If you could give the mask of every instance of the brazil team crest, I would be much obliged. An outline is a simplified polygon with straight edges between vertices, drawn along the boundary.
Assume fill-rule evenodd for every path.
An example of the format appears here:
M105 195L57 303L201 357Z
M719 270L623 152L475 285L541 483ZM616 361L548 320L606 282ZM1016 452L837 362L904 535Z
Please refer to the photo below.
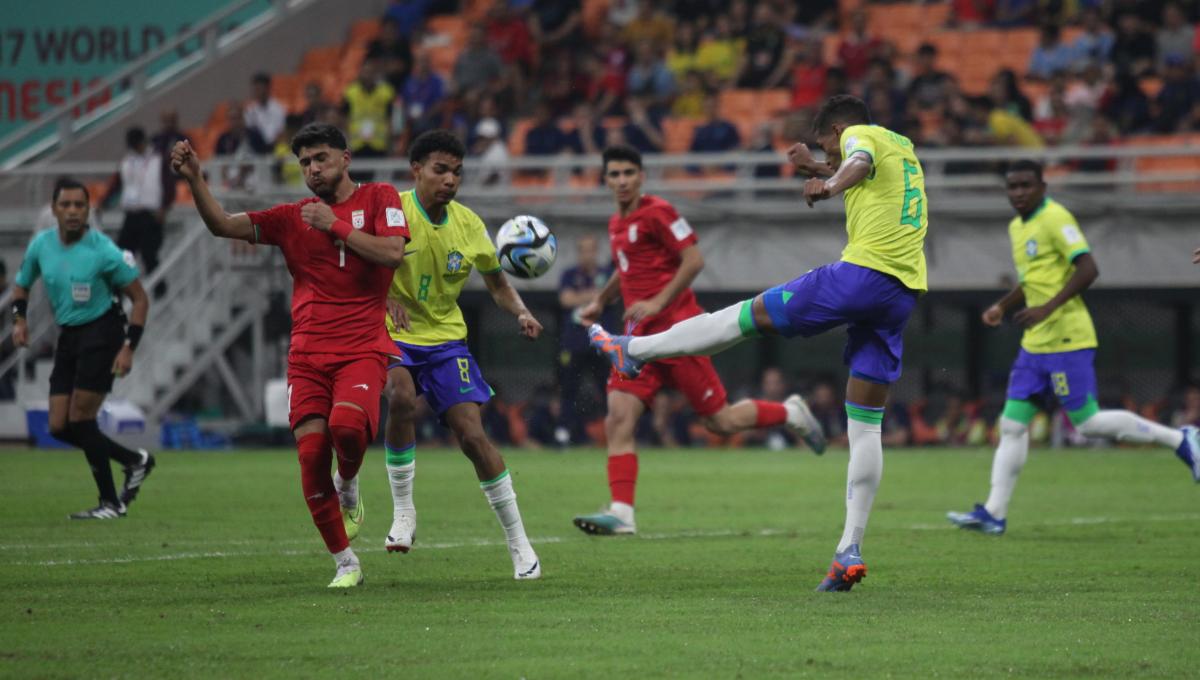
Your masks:
M1029 239L1025 245L1025 249L1028 257L1032 257L1036 256L1038 251L1038 242L1034 239Z
M464 258L463 254L460 252L455 250L448 253L447 257L446 268L448 274L457 274L462 270Z

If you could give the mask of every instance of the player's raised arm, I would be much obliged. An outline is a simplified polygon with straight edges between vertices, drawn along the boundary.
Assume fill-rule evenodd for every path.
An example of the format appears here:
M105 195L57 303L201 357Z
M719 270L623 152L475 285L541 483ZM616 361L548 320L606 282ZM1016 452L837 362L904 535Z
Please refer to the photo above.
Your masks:
M530 339L536 339L542 331L542 326L525 306L519 293L508 281L502 271L481 274L493 299L498 306L517 317L521 334Z
M806 182L804 188L804 194L806 201L810 207L817 201L831 198L845 191L861 182L870 174L873 162L870 155L862 150L852 154L841 163L833 176L828 179L813 178Z
M212 195L204 178L195 152L187 139L176 143L171 154L171 166L173 171L187 181L192 192L197 210L211 233L219 237L247 240L253 242L255 235L254 227L249 217L244 213L229 215Z

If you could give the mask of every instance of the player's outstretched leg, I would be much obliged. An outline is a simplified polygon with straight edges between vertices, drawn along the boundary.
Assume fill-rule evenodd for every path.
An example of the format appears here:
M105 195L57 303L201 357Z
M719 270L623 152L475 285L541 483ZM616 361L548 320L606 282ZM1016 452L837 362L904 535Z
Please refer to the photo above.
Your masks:
M1030 402L1010 402L1006 406L1000 421L1000 440L993 461L990 492L985 504L977 504L970 512L951 512L946 515L950 522L961 528L997 536L1005 533L1007 509L1020 473L1028 457L1029 441L1028 423L1037 409Z
M866 576L867 568L861 557L860 545L864 534L873 500L880 484L883 466L881 427L884 409L880 407L868 407L847 401L848 431L850 450L846 502L846 517L843 535L839 543L829 571L816 590L831 592L848 591Z
M355 587L363 581L363 574L357 557L349 546L336 492L330 472L333 456L328 435L322 422L309 421L297 429L297 444L303 493L314 522L337 566L336 575L328 587L335 588Z
M526 535L511 477L498 451L483 430L478 403L464 402L451 406L445 413L445 421L456 436L464 453L474 464L481 488L504 531L514 570L514 578L518 580L529 580L541 578L540 562Z
M364 508L358 493L358 476L368 443L370 426L367 414L357 406L345 403L337 403L332 408L329 421L329 430L337 455L337 470L333 477L347 538L352 541L358 536L365 514Z
M618 372L629 377L636 376L642 364L655 360L680 356L713 355L759 334L752 311L752 301L748 300L714 312L701 314L677 323L667 330L657 334L641 336L611 335L597 324L588 329L592 347L609 358Z
M1180 460L1186 464L1195 481L1200 484L1200 462L1197 449L1200 445L1194 428L1176 429L1161 425L1125 410L1108 410L1100 411L1093 408L1091 414L1068 413L1077 430L1086 437L1100 437L1124 442L1145 443L1155 443L1172 449Z
M792 394L784 402L773 402L764 400L746 399L727 406L717 413L704 419L705 426L714 433L725 436L749 430L784 426L805 442L815 454L822 455L828 446L822 426L812 413L805 401L799 394Z

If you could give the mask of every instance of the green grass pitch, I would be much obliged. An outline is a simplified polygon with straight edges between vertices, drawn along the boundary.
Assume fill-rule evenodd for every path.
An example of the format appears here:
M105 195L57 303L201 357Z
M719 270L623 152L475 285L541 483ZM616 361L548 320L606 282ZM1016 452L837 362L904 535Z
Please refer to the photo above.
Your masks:
M70 523L65 516L95 499L81 453L3 452L0 460L0 677L380 678L773 677L1196 677L1200 620L1200 489L1169 452L1142 449L1032 453L1011 509L1009 534L999 539L952 530L943 515L984 498L990 469L990 450L891 451L863 549L869 577L850 594L814 594L841 532L846 452L835 450L821 458L799 451L643 451L637 537L587 538L570 524L573 514L594 511L607 497L602 452L506 452L528 531L543 561L544 580L515 583L500 529L462 455L452 451L418 450L416 498L419 520L416 548L408 555L388 555L381 549L391 513L381 450L371 449L362 480L367 522L357 543L367 581L354 592L330 592L324 587L334 573L302 501L293 452L165 453L126 520Z

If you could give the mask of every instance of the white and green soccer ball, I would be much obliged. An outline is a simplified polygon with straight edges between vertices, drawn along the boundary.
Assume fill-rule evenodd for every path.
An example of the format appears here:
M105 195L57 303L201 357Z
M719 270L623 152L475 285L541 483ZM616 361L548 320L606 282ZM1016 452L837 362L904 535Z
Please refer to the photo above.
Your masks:
M496 236L496 251L501 267L510 274L519 278L528 279L540 277L552 267L556 259L557 247L556 238L547 225L539 218L529 215L519 215L508 220L500 228Z

